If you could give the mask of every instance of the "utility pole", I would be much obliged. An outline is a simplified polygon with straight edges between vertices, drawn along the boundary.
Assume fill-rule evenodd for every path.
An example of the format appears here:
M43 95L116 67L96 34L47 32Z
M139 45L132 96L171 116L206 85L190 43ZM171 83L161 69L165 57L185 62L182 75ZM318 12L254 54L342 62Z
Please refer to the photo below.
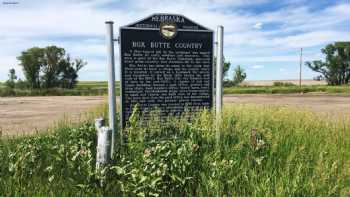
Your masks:
M299 81L300 93L302 93L302 66L303 58L302 60L303 52L303 48L301 48L300 53L300 61L299 76Z

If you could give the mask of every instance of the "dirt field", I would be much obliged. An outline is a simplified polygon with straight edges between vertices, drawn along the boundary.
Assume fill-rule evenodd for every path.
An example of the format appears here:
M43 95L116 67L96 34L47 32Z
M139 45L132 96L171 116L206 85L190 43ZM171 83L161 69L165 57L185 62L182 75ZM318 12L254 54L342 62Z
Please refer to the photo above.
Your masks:
M0 97L0 131L2 130L3 135L27 134L32 133L38 130L52 126L56 122L63 119L65 116L73 119L78 118L80 113L92 107L104 102L105 97L99 96L90 97L70 96L52 96L50 97Z
M299 85L299 80L247 80L242 83L242 85L255 86L272 86L274 82L293 83L291 84ZM325 85L328 84L324 81L306 80L302 80L302 85Z
M4 135L28 134L51 126L57 121L62 119L66 116L74 119L79 116L80 113L106 101L106 97L100 96L88 96L84 97L78 96L61 96L59 97L22 97L8 98L0 97L0 129ZM278 105L298 107L311 110L318 112L340 115L350 117L350 95L307 94L301 95L297 94L287 95L233 95L224 97L224 103L251 103L267 105Z
M301 95L299 94L259 94L251 95L247 94L237 95L228 95L224 97L224 103L250 103L266 105L270 105L289 106L299 108L303 110L310 110L319 113L331 115L344 116L350 117L350 95L342 94L326 94L318 93L316 94L310 93Z

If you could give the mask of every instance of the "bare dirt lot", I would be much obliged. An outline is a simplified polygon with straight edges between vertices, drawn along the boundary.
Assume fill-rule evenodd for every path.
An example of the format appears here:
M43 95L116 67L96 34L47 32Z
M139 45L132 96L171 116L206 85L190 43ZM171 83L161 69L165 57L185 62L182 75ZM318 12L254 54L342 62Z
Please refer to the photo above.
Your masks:
M106 97L100 96L53 96L49 97L0 97L0 129L4 135L29 134L36 130L41 130L50 127L56 122L60 120L65 116L72 118L78 117L80 113L100 104L106 101ZM224 97L224 103L249 103L267 105L281 105L285 106L298 107L302 109L307 109L312 111L346 116L350 116L350 95L343 95L339 94L335 95L325 94L307 94L301 95L297 94L279 95L228 95Z
M350 95L342 94L328 94L316 93L318 94L311 93L306 94L255 94L227 95L223 98L225 103L249 103L266 105L270 105L287 106L299 108L303 110L310 110L319 113L331 115L344 116L350 116Z
M0 97L0 130L2 130L3 135L28 134L51 126L56 122L63 119L65 116L73 119L78 117L80 113L105 101L105 97L101 96L81 97L83 96L50 96L46 97Z
M292 79L290 80L248 80L243 82L242 85L255 86L271 86L275 83L273 82L291 83L295 85L299 85L299 80ZM327 84L326 81L318 81L307 79L303 80L302 81L302 85L325 85Z

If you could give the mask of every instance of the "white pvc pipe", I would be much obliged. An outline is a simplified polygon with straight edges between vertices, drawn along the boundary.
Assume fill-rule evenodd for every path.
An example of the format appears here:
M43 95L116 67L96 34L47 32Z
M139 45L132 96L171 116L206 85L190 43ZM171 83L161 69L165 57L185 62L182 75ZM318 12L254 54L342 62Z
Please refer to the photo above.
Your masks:
M112 131L110 128L102 126L104 121L102 118L100 118L95 120L95 125L97 132L97 144L96 151L97 149L96 158L96 170L100 169L100 167L101 167L109 162L110 155L111 137Z

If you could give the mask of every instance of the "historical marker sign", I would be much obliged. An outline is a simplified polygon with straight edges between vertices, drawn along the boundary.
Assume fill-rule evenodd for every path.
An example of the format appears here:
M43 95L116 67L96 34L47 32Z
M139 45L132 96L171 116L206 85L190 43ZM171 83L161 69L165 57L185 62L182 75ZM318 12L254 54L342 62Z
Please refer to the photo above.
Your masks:
M159 14L155 14L140 21L120 28L121 68L122 125L124 126L132 112L134 105L139 104L142 112L146 113L151 110L156 109L161 110L162 115L180 115L185 109L194 110L201 108L211 108L213 103L212 96L212 80L213 72L212 68L213 54L213 32L181 15Z

